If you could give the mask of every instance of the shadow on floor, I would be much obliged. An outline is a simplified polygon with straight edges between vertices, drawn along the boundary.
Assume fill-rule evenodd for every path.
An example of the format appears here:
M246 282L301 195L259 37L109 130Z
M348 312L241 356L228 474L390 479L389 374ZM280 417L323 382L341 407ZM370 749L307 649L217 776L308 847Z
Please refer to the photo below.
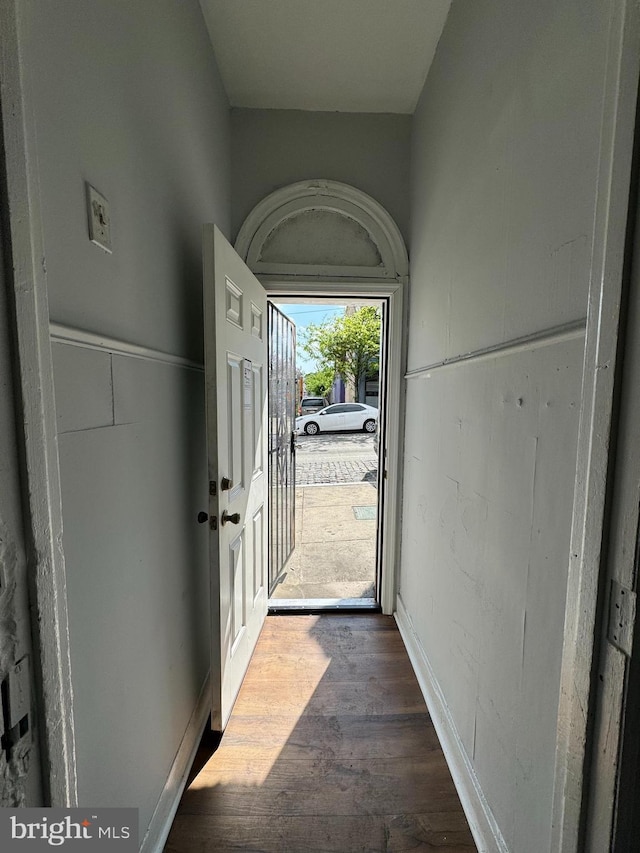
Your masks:
M476 849L436 734L393 617L371 615L273 616L267 619L220 747L185 791L165 849L167 853L232 853L359 853L474 853Z

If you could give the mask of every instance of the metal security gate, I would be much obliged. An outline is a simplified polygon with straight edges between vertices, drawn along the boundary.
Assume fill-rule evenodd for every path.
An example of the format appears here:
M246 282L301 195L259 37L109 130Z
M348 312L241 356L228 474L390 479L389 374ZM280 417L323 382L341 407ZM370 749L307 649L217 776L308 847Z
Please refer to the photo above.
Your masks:
M270 495L269 522L269 595L273 591L294 548L295 542L295 437L294 433L296 396L295 345L295 325L269 301L268 307L269 399L269 473Z

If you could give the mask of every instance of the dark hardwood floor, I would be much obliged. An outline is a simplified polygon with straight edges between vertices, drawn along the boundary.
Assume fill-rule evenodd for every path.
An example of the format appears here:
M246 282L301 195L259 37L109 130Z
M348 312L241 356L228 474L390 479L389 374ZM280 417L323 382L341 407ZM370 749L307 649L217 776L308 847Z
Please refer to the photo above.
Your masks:
M229 850L256 853L399 853L403 851L438 853L471 853L476 849L427 710L394 620L383 615L274 616L268 617L223 740L184 793L165 849L166 853L224 853Z

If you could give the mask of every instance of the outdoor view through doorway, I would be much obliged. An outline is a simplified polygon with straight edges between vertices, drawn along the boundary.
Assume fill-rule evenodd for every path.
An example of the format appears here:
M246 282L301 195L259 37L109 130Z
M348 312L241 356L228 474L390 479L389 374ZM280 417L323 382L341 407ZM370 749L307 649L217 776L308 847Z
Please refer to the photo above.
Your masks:
M378 472L378 417L382 392L384 307L381 301L302 299L288 301L278 300L270 308L270 370L269 393L271 511L270 516L270 558L272 562L270 601L272 608L318 606L378 606L379 477ZM294 375L293 389L284 377L288 362L289 375ZM290 444L289 464L284 464L288 440ZM287 425L293 425L293 435L287 435ZM287 494L294 505L288 507Z

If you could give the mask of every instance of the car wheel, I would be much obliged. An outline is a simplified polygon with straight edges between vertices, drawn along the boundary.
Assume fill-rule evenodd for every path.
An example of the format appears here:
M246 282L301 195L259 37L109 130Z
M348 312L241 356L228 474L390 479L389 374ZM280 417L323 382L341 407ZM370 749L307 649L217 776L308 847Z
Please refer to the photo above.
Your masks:
M308 435L314 435L318 433L319 429L318 425L314 422L310 422L305 425L304 431Z
M376 428L376 421L372 419L369 419L364 422L363 430L369 433L374 433Z

